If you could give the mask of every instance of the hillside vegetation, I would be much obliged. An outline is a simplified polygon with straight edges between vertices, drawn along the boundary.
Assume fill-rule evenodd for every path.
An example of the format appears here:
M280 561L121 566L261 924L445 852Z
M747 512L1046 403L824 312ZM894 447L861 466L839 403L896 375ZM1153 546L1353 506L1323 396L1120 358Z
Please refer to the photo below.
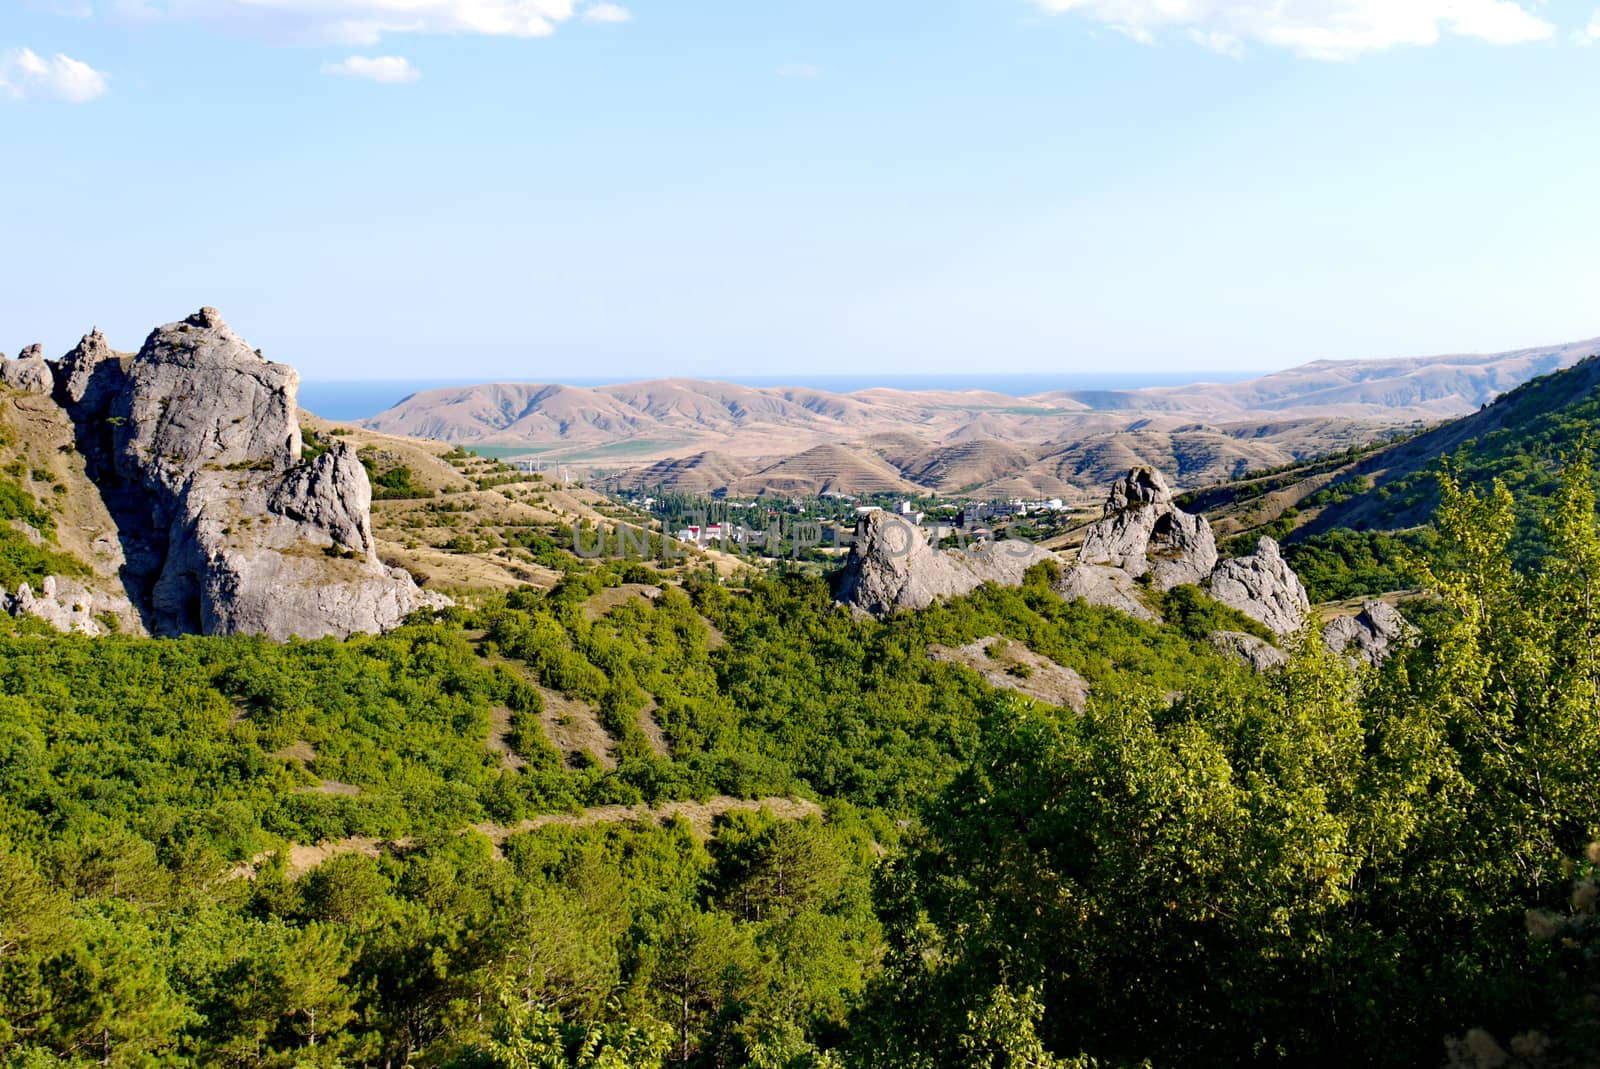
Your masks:
M381 637L277 645L241 637L94 641L0 620L0 1056L10 1065L612 1066L1412 1065L1458 1050L1539 1050L1542 1065L1576 1064L1591 1050L1600 616L1585 592L1600 576L1591 472L1577 464L1559 484L1539 559L1520 572L1508 555L1510 495L1444 485L1437 543L1419 579L1432 593L1417 642L1378 670L1355 674L1308 637L1281 673L1258 675L1216 654L1203 635L1224 620L1194 591L1179 596L1170 625L1153 626L1049 592L1050 569L920 613L860 620L835 607L825 583L799 574L725 586L702 568L654 597L596 597L648 573L556 555L560 580L489 596ZM930 651L999 642L1082 675L1090 692L1084 714L1032 701ZM805 808L726 810L707 839L683 819L520 824L585 809L715 797L816 799L823 817ZM609 740L610 762L552 741L545 704L588 710ZM289 866L290 846L325 844L327 860L305 872Z

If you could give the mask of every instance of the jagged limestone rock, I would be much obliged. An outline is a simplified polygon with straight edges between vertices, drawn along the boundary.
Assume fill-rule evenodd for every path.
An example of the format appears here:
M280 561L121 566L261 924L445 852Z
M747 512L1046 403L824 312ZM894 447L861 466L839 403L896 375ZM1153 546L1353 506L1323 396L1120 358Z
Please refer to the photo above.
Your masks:
M961 551L942 552L931 547L925 530L892 513L880 511L866 514L859 520L848 561L839 577L836 591L839 601L876 615L926 607L941 599L968 594L986 582L1010 586L1020 585L1029 566L1056 558L1054 554L1017 539L993 542Z
M140 626L136 610L127 598L89 589L76 580L52 576L43 579L37 594L24 582L13 597L0 588L0 610L16 618L31 617L41 620L60 631L98 637L112 630L138 632Z
M1379 664L1389 656L1395 646L1408 638L1415 631L1397 609L1385 602L1373 600L1365 602L1357 615L1337 617L1327 623L1323 630L1323 641L1331 652L1345 656L1354 663Z
M370 519L372 495L370 481L354 447L339 440L324 454L291 470L273 492L268 503L272 511L291 520L316 526L327 532L337 546L345 552L373 561L377 559Z
M1180 585L1200 583L1217 563L1216 542L1208 520L1176 508L1171 491L1159 472L1150 467L1135 467L1111 489L1102 519L1089 528L1078 558L1080 564L1114 566L1136 579L1148 573L1151 587L1164 591Z
M299 377L293 368L263 360L222 321L215 309L207 308L181 322L154 330L127 369L125 386L111 400L118 473L175 497L201 472L230 471L281 472L300 459L301 441L295 405Z
M0 360L0 384L25 393L51 393L54 380L48 364L44 358L42 348L38 343L25 347L16 360Z
M1280 636L1292 635L1301 628L1310 605L1305 587L1282 556L1277 542L1269 537L1262 537L1254 554L1225 561L1217 566L1210 579L1210 594L1218 601L1245 614Z
M1159 622L1159 617L1139 599L1137 583L1129 573L1118 567L1101 564L1088 564L1079 562L1069 569L1053 587L1054 591L1065 600L1083 600L1092 605L1113 609L1149 622Z
M1057 594L1069 600L1079 599L1153 621L1159 618L1139 599L1136 579L1159 591L1202 582L1217 563L1216 541L1208 520L1179 510L1163 477L1153 467L1135 467L1111 488L1101 519L1090 526L1075 563L1055 586Z
M70 351L57 363L55 376L59 394L66 404L101 408L104 397L121 389L124 376L120 358L110 347L104 335L96 328L82 338L76 347Z
M417 609L447 605L447 599L420 590L405 571L385 567L377 556L370 523L371 485L356 453L344 443L305 463L295 401L298 377L292 368L264 360L230 329L214 309L208 309L152 332L138 355L124 362L93 332L58 364L56 394L73 418L85 456L116 520L127 563L123 572L140 601L149 629L157 633L259 634L278 639L386 631Z
M1260 672L1267 672L1280 668L1287 663L1287 655L1280 649L1257 636L1242 632L1228 631L1218 631L1208 636L1210 643L1221 652Z

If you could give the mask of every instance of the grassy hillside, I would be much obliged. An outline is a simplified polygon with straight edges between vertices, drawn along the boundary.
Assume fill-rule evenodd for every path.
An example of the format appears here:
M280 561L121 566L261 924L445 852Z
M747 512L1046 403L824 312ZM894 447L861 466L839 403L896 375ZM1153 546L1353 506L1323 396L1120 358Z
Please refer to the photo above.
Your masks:
M1452 500L1418 648L1361 677L1309 642L1281 675L1259 676L1217 655L1203 637L1228 617L1191 589L1175 592L1165 627L1058 599L1042 566L1021 589L991 590L889 621L859 619L834 605L823 580L790 574L728 587L699 570L680 586L632 564L560 559L556 585L491 595L382 637L281 645L241 638L83 640L0 618L0 1062L19 1067L179 1065L877 1069L1019 1065L1413 1065L1435 1059L1444 1040L1481 1027L1505 1038L1538 1027L1556 1053L1584 1050L1587 914L1555 912L1596 870L1582 852L1600 827L1593 767L1596 622L1583 593L1600 565L1593 497L1568 484L1562 552L1519 574L1504 553L1511 521L1493 502ZM1007 679L1052 665L1077 672L1091 687L1083 713L1027 699ZM989 650L990 671L940 655L956 648ZM1553 936L1526 935L1530 908Z
M1561 461L1594 444L1600 420L1600 357L1591 357L1572 368L1537 378L1510 392L1477 413L1418 436L1364 460L1351 474L1369 479L1371 487L1329 505L1308 528L1313 533L1341 527L1353 529L1400 529L1425 523L1440 500L1435 472L1444 458L1466 485L1483 488L1499 478L1526 504L1548 499L1556 488Z
M1391 444L1366 447L1250 475L1243 479L1189 493L1182 498L1185 507L1207 512L1227 548L1238 551L1265 533L1285 543L1286 556L1307 583L1314 600L1329 601L1415 586L1417 577L1404 561L1435 543L1430 520L1440 501L1439 474L1446 464L1463 485L1483 492L1499 479L1519 501L1513 551L1522 561L1535 557L1564 462L1596 446L1600 418L1600 357L1591 357L1570 368L1540 377L1512 390L1478 412Z

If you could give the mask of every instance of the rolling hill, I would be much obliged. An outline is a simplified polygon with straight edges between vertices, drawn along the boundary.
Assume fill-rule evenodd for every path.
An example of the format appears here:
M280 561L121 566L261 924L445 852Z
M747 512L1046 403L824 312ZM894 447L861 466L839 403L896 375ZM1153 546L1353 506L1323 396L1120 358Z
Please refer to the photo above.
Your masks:
M1497 354L1352 361L1321 361L1242 382L1112 391L1059 391L1020 399L986 391L907 391L877 388L842 395L809 388L762 388L681 378L593 387L501 383L422 391L361 424L368 431L510 450L613 477L621 484L704 494L935 493L955 496L1092 498L1112 475L1136 463L1156 464L1184 487L1203 486L1355 446L1473 411L1529 379L1571 366L1600 347L1599 339Z

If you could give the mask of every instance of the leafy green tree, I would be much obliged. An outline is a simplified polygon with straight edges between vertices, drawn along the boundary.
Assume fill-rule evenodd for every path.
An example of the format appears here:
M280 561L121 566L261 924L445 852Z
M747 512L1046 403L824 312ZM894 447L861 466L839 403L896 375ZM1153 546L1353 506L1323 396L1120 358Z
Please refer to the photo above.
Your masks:
M514 995L505 1001L501 1018L487 1047L495 1069L661 1069L672 1046L672 1030L666 1025L647 1019L624 1024L606 1025L576 1025L567 1023L555 1008L536 1004L530 1006Z

